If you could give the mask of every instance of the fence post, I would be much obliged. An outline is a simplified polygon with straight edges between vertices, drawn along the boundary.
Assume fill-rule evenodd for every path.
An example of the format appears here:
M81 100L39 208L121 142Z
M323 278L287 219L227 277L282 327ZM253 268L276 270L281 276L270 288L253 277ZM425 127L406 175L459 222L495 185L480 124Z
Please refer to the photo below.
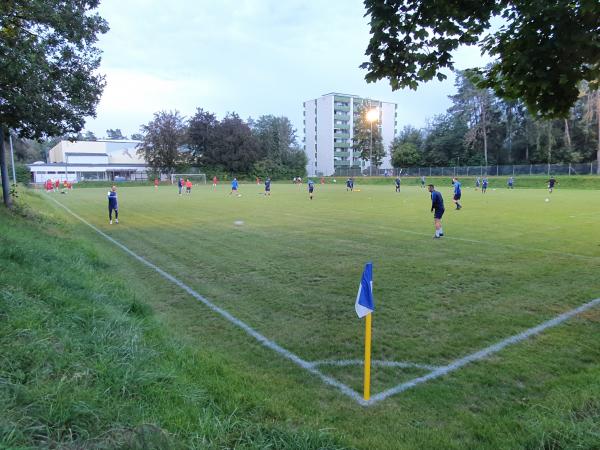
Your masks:
M529 174L531 177L532 173L532 164L530 164L530 169Z
M497 169L496 173L497 171L496 176L500 175L499 174L499 166L497 163Z
M432 172L431 165L429 168L429 176L431 176Z
M590 175L594 174L593 173L593 162L591 162L590 165Z
M512 174L514 178L515 175L515 166L513 163Z
M569 163L569 177L571 174L571 163Z

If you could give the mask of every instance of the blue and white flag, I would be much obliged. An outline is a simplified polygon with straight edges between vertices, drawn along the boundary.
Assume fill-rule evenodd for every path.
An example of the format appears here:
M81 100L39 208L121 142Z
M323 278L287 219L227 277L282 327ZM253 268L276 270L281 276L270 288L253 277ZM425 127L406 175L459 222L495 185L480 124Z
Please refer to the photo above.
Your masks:
M359 318L362 318L374 311L373 288L372 263L368 262L365 266L359 287L355 305L355 310Z

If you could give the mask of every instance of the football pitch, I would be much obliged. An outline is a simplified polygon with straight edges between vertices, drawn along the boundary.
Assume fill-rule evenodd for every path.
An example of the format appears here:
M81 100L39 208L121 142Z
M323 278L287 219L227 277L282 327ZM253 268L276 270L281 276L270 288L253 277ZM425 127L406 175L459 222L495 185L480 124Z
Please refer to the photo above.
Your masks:
M569 377L597 366L600 355L600 306L594 300L600 298L600 232L596 229L600 216L596 191L562 190L490 190L484 195L470 187L464 187L461 211L453 210L450 185L438 187L445 200L444 237L434 241L428 191L412 185L395 194L392 179L389 186L355 185L359 191L347 192L342 183L316 186L314 200L309 200L305 185L273 184L271 197L262 196L262 186L241 185L241 197L229 196L229 186L195 186L191 195L178 196L176 187L119 187L119 224L108 225L106 189L76 189L66 195L48 194L69 210L61 212L77 224L82 234L115 251L122 273L143 281L147 288L141 294L184 338L226 355L231 364L256 373L257 381L272 403L291 401L291 409L303 410L297 403L315 402L338 418L323 422L350 435L361 435L370 422L398 438L412 430L426 442L436 439L419 428L434 422L443 429L467 428L465 442L476 441L474 428L502 429L532 413L529 406L549 401L550 391L569 387ZM363 322L355 316L354 303L363 265L373 261L374 285L372 401L362 402ZM355 442L386 448L374 437L360 436ZM522 444L527 432L521 431L501 442ZM357 424L363 411L369 411L367 423Z

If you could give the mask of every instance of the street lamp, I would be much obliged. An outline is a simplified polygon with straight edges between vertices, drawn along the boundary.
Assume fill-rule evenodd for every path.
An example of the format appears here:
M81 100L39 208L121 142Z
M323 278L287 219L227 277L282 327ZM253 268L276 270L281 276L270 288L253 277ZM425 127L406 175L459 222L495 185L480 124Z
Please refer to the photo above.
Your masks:
M377 108L374 108L368 111L367 110L366 117L367 121L370 122L370 154L369 161L370 159L369 173L370 177L372 174L372 148L373 142L372 138L373 126L373 122L378 120L379 114Z

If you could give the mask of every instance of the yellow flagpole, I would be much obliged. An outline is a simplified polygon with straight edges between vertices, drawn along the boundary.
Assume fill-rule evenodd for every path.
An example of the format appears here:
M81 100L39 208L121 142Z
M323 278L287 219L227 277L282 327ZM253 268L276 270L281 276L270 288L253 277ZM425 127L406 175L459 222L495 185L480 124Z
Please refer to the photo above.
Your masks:
M365 350L364 373L364 400L369 400L370 396L370 380L371 358L371 330L372 314L370 313L365 316L366 321L365 322L366 329L365 330Z

